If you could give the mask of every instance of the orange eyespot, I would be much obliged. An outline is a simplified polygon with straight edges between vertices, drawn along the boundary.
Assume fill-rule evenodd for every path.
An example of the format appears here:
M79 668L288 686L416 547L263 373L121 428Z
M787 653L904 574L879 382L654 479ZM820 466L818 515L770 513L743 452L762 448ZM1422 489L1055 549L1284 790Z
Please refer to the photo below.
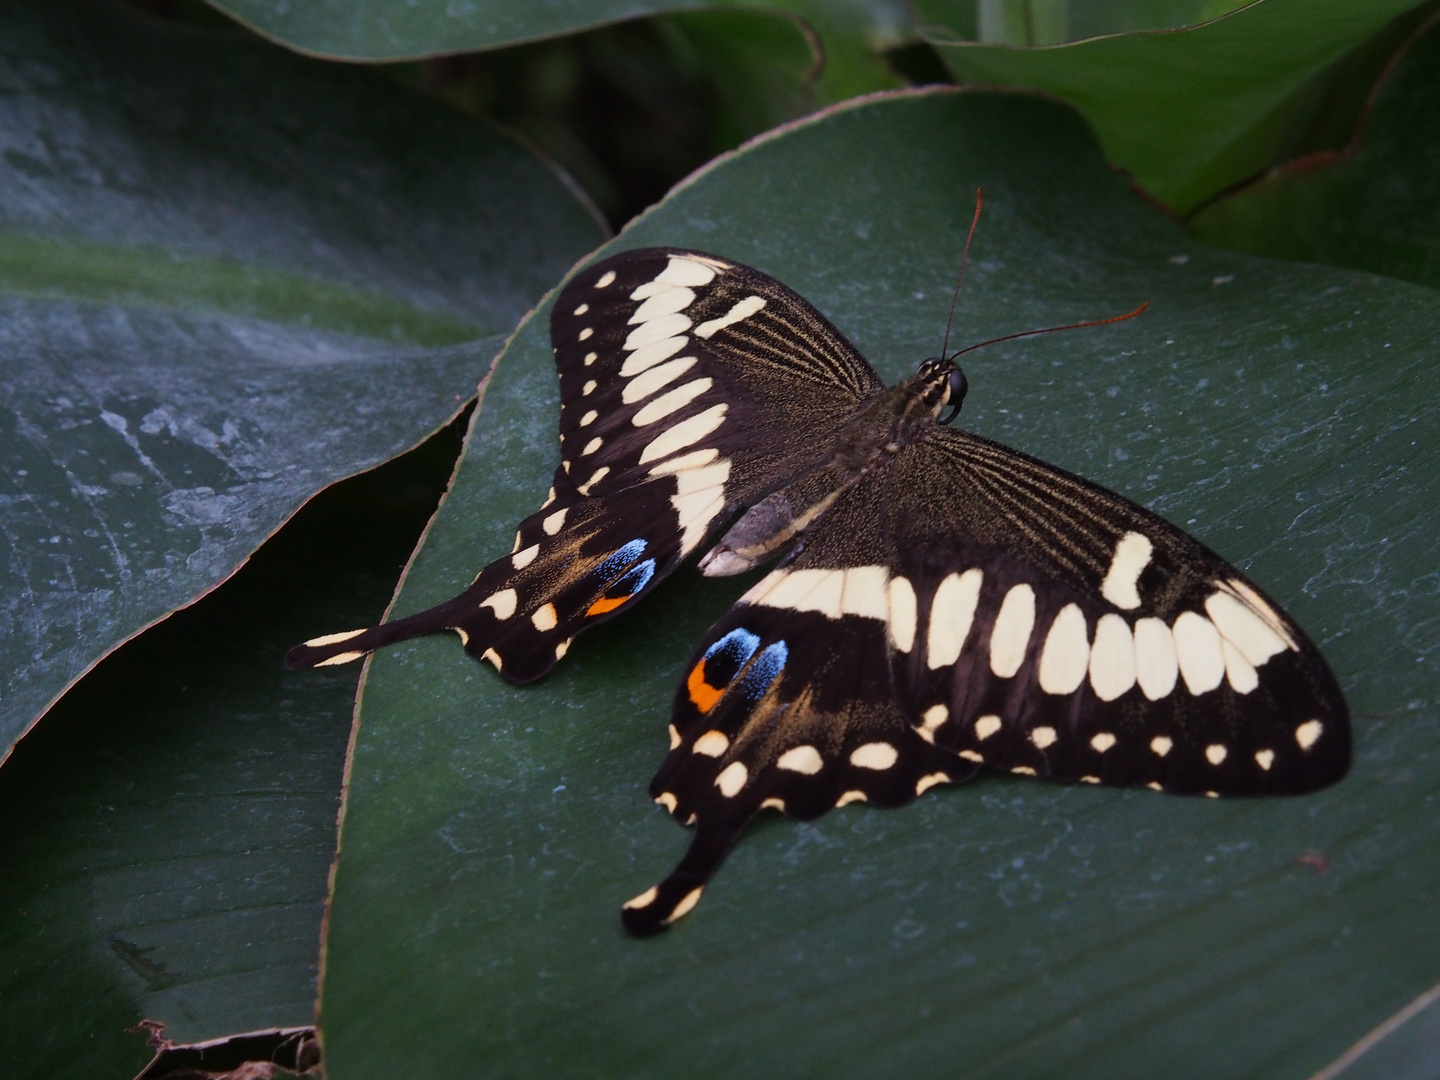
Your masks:
M603 597L592 604L586 611L586 617L596 616L613 610L621 606L629 600L630 595L618 598L611 598Z
M703 657L692 670L687 680L687 688L691 702L703 713L707 712L719 701L724 689L716 689L707 683L705 677L705 662Z

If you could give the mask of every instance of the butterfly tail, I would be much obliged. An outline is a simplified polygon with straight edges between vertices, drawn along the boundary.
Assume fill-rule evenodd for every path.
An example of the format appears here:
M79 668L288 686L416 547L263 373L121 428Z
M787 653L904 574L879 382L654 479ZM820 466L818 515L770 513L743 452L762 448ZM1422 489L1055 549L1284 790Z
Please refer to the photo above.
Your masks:
M456 628L457 604L463 597L457 598L420 613L374 627L329 634L309 640L290 649L284 659L284 667L288 670L345 664L357 660L375 649L419 636Z
M737 825L733 823L699 824L687 853L671 873L662 882L624 904L622 908L622 923L628 931L637 936L650 936L666 928L691 911L699 901L704 888L722 863L744 827L743 821Z

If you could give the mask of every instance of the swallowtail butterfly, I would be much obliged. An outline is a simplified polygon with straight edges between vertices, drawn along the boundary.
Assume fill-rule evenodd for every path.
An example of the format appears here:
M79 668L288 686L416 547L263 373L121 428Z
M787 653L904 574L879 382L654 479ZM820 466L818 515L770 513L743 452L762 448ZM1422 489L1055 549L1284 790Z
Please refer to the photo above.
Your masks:
M1349 767L1348 707L1324 659L1298 626L1236 568L1156 515L1092 483L987 439L948 427L966 392L965 376L948 358L926 360L910 379L890 389L822 314L786 286L749 267L698 251L658 248L622 252L580 272L558 296L550 325L561 389L561 462L545 505L521 523L512 549L451 602L374 628L318 637L290 651L287 667L338 664L415 635L453 629L468 652L519 684L547 674L581 631L630 609L727 523L731 526L699 562L706 575L737 574L774 558L775 568L737 601L697 647L675 693L667 754L650 787L652 797L695 834L671 876L623 905L624 925L639 935L659 930L689 912L750 819L768 808L805 821L855 801L896 808L938 784L966 781L983 766L1031 776L1207 795L1302 793L1337 781Z

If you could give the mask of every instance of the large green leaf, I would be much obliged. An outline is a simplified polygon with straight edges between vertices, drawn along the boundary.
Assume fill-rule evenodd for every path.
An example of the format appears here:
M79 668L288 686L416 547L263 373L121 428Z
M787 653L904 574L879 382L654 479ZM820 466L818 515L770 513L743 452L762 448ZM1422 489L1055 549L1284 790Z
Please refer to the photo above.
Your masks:
M1235 250L1342 265L1388 274L1433 286L1440 285L1440 28L1433 22L1406 53L1394 75L1383 84L1355 146L1345 153L1305 158L1205 208L1189 224L1199 239Z
M324 0L297 4L286 0L208 0L214 6L276 40L306 52L345 59L394 60L492 49L568 34L639 17L728 8L751 8L801 18L816 30L824 51L825 67L819 74L818 87L822 100L832 101L900 83L879 54L913 36L913 18L904 0L556 0L539 5L530 0Z
M1327 87L1318 77L1350 51L1417 4L1412 0L1260 0L1232 14L1201 25L1171 31L1127 33L1052 47L1031 49L931 38L962 82L1034 88L1055 95L1077 107L1095 129L1109 161L1130 171L1145 190L1180 213L1188 212L1205 199L1260 172L1315 124L1315 110ZM938 0L934 11L921 2L922 15L940 22L950 5Z
M473 392L507 329L602 232L563 179L515 142L373 74L302 59L239 34L163 26L127 8L92 0L37 4L0 2L0 56L6 88L0 108L0 484L6 548L0 591L0 757L67 685L118 642L217 584L315 490L412 446L445 422Z
M1436 980L1440 965L1432 912L1440 880L1440 723L1435 700L1440 604L1435 587L1440 381L1433 364L1440 293L1342 270L1274 262L1198 247L1115 176L1073 112L1021 94L933 92L896 95L833 111L748 147L687 184L621 236L616 245L688 244L762 267L814 300L891 380L937 348L977 184L987 199L957 324L961 341L1115 313L1148 298L1151 310L1131 324L996 346L972 355L966 425L1101 481L1155 508L1247 567L1323 645L1358 711L1355 773L1333 789L1302 799L1205 801L988 775L892 812L850 806L808 826L768 819L743 838L694 914L659 938L637 942L620 931L618 905L669 871L689 839L644 793L665 752L669 701L686 655L744 584L681 572L638 612L581 638L548 680L520 689L466 658L448 634L376 655L365 681L329 925L320 1017L329 1077L553 1076L1304 1077ZM543 304L500 361L460 470L395 604L400 615L449 597L510 546L513 524L541 502L556 460L556 393Z
M0 1056L6 1078L99 1080L134 1076L150 1054L136 1026L142 1018L158 1023L172 1043L204 1042L244 1032L311 1025L322 918L357 671L333 671L315 679L282 670L284 650L316 622L361 623L380 615L404 560L447 479L459 439L447 431L417 451L322 493L224 587L112 655L67 695L0 773L0 1002Z

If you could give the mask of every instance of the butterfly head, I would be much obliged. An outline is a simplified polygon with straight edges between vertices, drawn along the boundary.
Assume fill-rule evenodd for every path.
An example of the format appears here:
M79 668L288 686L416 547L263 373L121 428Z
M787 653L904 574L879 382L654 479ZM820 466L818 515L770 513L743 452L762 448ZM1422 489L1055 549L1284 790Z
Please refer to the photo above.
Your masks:
M930 406L938 422L943 425L949 425L958 415L968 389L968 383L962 369L949 360L932 357L922 362L917 371L916 381L922 385L924 399Z

